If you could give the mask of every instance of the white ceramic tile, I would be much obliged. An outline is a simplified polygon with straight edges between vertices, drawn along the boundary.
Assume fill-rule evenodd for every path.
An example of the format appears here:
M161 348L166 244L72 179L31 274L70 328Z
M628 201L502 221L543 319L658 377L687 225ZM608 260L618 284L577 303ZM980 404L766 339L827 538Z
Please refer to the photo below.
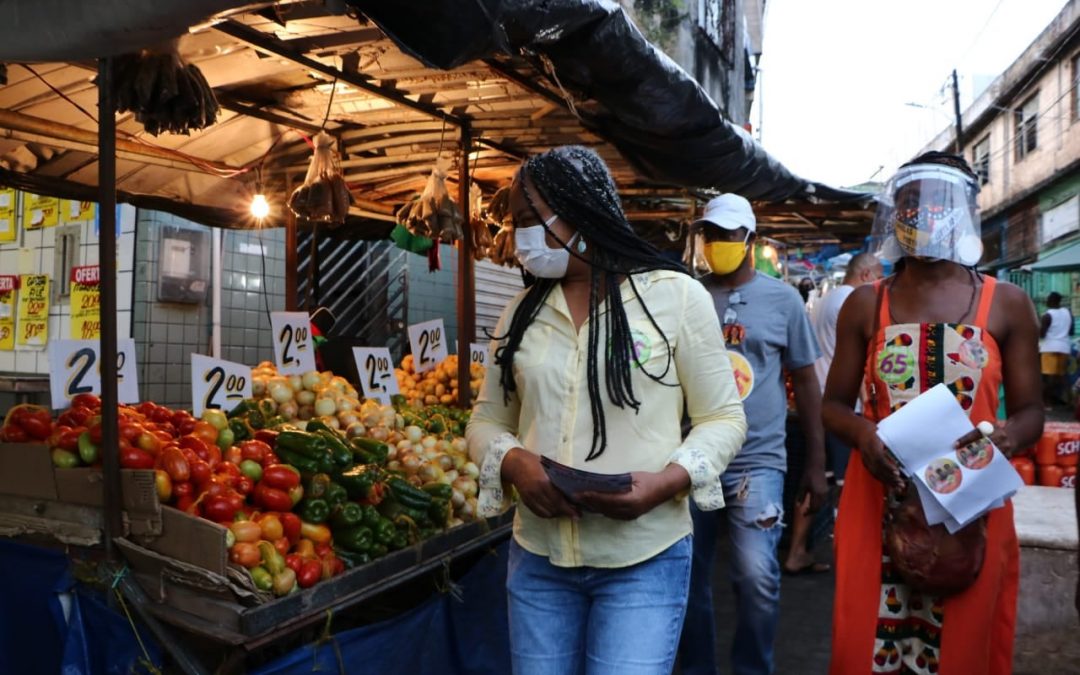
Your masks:
M36 363L37 353L32 350L14 351L15 356L14 365L15 372L28 373L35 373L37 368Z
M119 311L117 315L117 334L118 338L131 337L131 311Z
M99 250L97 244L95 243L92 245L86 245L82 246L81 257L80 255L82 265L95 265L99 264Z
M46 350L43 349L36 352L36 372L39 374L49 374L49 368L48 355Z
M95 220L90 220L81 223L81 241L85 244L92 244L96 246L97 242L97 237L95 234Z
M18 252L14 249L0 249L0 274L6 275L18 273Z
M44 248L53 248L55 245L55 239L56 227L51 227L41 229L41 246Z
M18 274L38 274L43 272L41 249L32 248L20 248L17 253L17 262ZM51 268L47 271L51 274Z
M135 237L134 232L127 232L122 234L118 242L118 249L117 266L118 270L132 270L134 263L134 257Z
M131 310L132 294L133 272L118 272L117 277L117 289L116 293L117 301L117 308L120 310Z
M120 216L121 232L124 233L132 233L135 231L137 216L137 209L133 206L129 204L122 204Z
M24 230L23 239L23 247L30 248L40 248L42 241L42 228L31 230Z
M0 351L0 372L14 372L15 368L15 351Z

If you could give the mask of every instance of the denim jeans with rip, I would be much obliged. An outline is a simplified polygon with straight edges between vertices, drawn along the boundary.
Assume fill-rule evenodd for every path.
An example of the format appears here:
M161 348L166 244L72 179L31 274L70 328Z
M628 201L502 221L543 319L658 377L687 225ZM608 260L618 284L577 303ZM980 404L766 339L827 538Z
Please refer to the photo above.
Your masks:
M507 581L512 664L515 675L670 675L685 613L692 554L692 536L687 536L656 556L638 564L622 568L556 567L545 557L531 553L511 541Z
M690 593L685 624L679 650L680 669L683 675L714 675L720 672L716 654L716 628L713 601L712 576L716 560L716 543L721 518L727 518L731 543L730 577L736 600L737 619L731 655L733 675L769 675L773 669L773 650L779 611L781 570L777 552L783 525L783 472L772 469L757 469L723 476L726 507L720 511L704 512L691 506L694 522L694 549Z

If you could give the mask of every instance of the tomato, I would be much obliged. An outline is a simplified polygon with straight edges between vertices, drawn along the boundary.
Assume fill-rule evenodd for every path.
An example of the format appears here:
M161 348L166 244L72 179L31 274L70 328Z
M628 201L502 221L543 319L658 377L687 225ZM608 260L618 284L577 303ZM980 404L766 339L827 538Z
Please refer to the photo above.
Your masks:
M195 502L194 497L190 494L183 496L176 496L175 508L183 512L192 514L193 515L197 515L197 513L193 513L193 509L195 509ZM174 495L175 493L175 485L174 487Z
M228 420L225 413L221 410L216 408L209 408L204 410L201 421L207 422L219 431L226 429L228 426Z
M178 424L176 425L179 435L187 435L193 433L193 432L198 421L193 418L189 417L184 419Z
M250 569L258 566L261 562L261 556L256 543L238 541L230 551L230 561L234 563Z
M85 431L85 427L64 428L66 427L57 427L57 430L49 437L49 445L52 447L58 447L67 451L73 452L78 450L79 436Z
M315 553L319 558L323 558L334 553L329 541L317 542L309 538L304 537L303 541L312 541Z
M283 525L277 514L267 513L258 521L263 531L264 538L270 540L275 540L284 536Z
M282 538L277 539L272 542L275 549L279 553L284 556L288 553L291 545L286 538L282 537Z
M101 406L101 400L99 396L92 394L79 394L72 398L71 404L72 408L80 407L95 411L100 410Z
M314 585L323 578L323 567L321 562L317 560L308 560L303 563L302 569L297 574L297 582L300 587L305 589Z
M329 579L344 573L345 569L343 561L335 555L329 554L321 559L320 563L322 574L322 579Z
M172 413L169 409L163 406L155 406L155 407L148 416L154 423L161 423L169 421L171 418Z
M244 440L238 446L244 459L251 460L260 464L264 464L266 455L272 452L270 447L267 443L257 440Z
M157 455L162 446L162 440L150 432L144 430L133 442L142 450L152 455Z
M285 512L278 515L283 528L283 534L290 542L297 543L300 539L301 520L298 515L290 512Z
M233 521L235 515L244 501L241 496L234 493L235 497L229 495L207 496L203 498L202 505L202 514L204 518L221 523L225 523Z
M290 511L293 505L292 501L287 492L271 487L264 481L256 485L253 493L255 504L269 511L277 511L281 512Z
M157 423L156 428L157 431L168 435L169 440L178 436L176 428L169 420L165 422Z
M57 420L57 425L62 426L76 427L85 426L94 414L86 408L80 407L75 407L66 411L59 416Z
M209 483L212 475L209 464L201 459L189 463L190 478L197 488L201 490Z
M157 438L162 447L173 442L175 436L169 432L161 430L156 430L151 432L155 438Z
M100 417L95 417L90 420L87 425L87 430L90 435L91 442L99 446L101 445L103 441Z
M223 452L228 450L232 446L235 439L235 434L231 429L226 428L219 431L216 443L217 447Z
M224 453L224 461L232 464L239 465L243 462L240 448L231 445Z
M51 419L48 418L48 412L45 417L35 414L28 414L21 419L18 424L26 433L31 439L42 441L48 438L52 431Z
M269 466L281 463L278 457L273 451L267 453L261 463L264 468Z
M119 424L119 431L120 437L131 443L135 443L139 436L144 433L145 429L139 424L126 421L121 421Z
M299 539L295 544L293 550L295 554L303 558L313 559L318 557L315 550L315 547L312 541L307 539Z
M287 567L288 567L298 574L300 572L304 562L303 558L296 554L290 554L285 556L285 562Z
M188 481L191 477L191 471L190 464L180 449L171 446L163 449L158 455L156 463L159 468L167 472L173 481Z
M287 493L290 499L293 506L297 505L302 499L304 494L304 488L300 485L296 485L288 490Z
M208 445L216 444L218 436L218 429L208 422L202 421L198 421L195 425L192 431L192 435L198 438Z
M235 521L230 524L229 527L238 542L253 542L257 543L262 537L262 530L258 523L250 520L244 520L242 521Z
M30 437L22 427L14 425L5 425L0 432L0 439L6 442L15 443L24 443L30 441Z
M128 469L153 469L155 461L153 456L140 449L128 446L120 449L119 459L120 467Z
M64 450L60 448L53 448L51 452L52 461L55 467L63 469L74 468L80 465L79 456L75 453Z
M157 469L155 472L155 486L159 502L166 503L172 499L173 493L173 484L170 476L165 470Z
M187 435L180 438L178 442L181 448L187 448L193 451L199 459L209 462L211 458L211 452L207 443L197 436L191 435Z
M266 466L263 471L262 482L269 487L281 490L290 490L300 484L300 475L294 468L288 465L278 464Z

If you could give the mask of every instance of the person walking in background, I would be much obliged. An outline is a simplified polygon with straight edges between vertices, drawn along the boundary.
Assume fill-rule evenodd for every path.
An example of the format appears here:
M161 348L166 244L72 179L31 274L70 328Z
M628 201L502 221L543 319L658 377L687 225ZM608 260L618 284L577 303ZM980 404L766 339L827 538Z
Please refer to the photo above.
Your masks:
M858 287L876 281L882 277L883 271L880 261L870 253L861 253L851 257L842 284L830 291L815 304L811 312L811 324L822 354L814 363L814 369L823 392L835 351L837 322L840 310L848 296ZM821 509L816 518L810 515L808 502L805 498L801 503L796 504L796 511L792 519L791 542L784 565L784 572L791 574L810 572L824 572L830 569L828 565L815 562L811 550L810 534L814 520L826 518L821 527L827 527L831 514L831 509ZM836 436L826 430L825 435L826 465L827 471L832 473L837 486L843 486L843 479L851 449Z
M479 511L485 516L500 512L515 489L520 499L510 549L507 579L511 664L516 675L613 674L667 675L671 670L685 611L690 577L692 527L687 492L701 509L718 509L725 503L719 476L741 447L747 426L711 296L677 261L669 261L633 231L622 209L615 184L602 160L592 150L570 145L526 159L511 186L510 204L517 259L535 281L505 307L490 347L494 358L466 431L471 456L480 467ZM553 485L540 458L601 474L631 474L626 492L565 494ZM684 402L693 427L684 441L681 431Z
M1075 332L1074 319L1069 309L1061 307L1062 296L1056 292L1051 292L1047 298L1047 311L1041 318L1040 344L1041 372L1043 376L1043 394L1044 404L1049 410L1053 405L1068 403L1065 399L1065 377L1068 360L1071 350L1071 338Z
M756 220L749 201L731 193L710 200L692 232L692 242L698 242L711 275L705 281L720 317L739 392L745 405L748 427L746 442L722 478L726 507L723 512L694 511L694 552L690 599L679 654L680 671L685 675L717 674L716 636L711 579L715 564L719 519L727 518L732 548L731 579L737 603L737 620L731 659L734 675L767 674L773 670L773 650L778 618L781 571L777 551L783 525L783 488L787 461L785 445L787 398L783 372L786 367L793 379L795 399L806 440L808 457L800 484L798 500L809 493L811 510L817 511L826 496L824 445L820 411L821 390L812 367L819 353L802 300L796 290L784 282L754 271L750 254L756 235Z
M879 206L872 237L882 258L897 261L897 273L883 281L856 289L845 302L839 316L835 356L827 381L823 407L826 428L857 450L848 467L836 523L836 581L830 674L837 675L903 674L920 675L1006 675L1011 674L1019 576L1019 550L1010 500L965 529L985 527L983 563L972 585L948 594L913 585L891 558L883 539L888 504L903 503L911 487L877 434L877 422L938 384L949 387L974 424L995 420L990 440L1006 456L1032 445L1041 436L1043 417L1037 372L1037 320L1032 302L1020 289L975 271L982 252L977 176L960 156L932 151L901 168L887 186ZM927 565L926 574L950 574L939 562L951 562L955 568L969 561L935 559L932 548L917 564ZM999 385L1004 384L1007 419L997 420ZM855 404L865 380L867 396L864 416L855 414ZM977 430L955 443L959 449L982 436ZM910 527L909 538L927 530ZM977 557L978 545L963 550Z

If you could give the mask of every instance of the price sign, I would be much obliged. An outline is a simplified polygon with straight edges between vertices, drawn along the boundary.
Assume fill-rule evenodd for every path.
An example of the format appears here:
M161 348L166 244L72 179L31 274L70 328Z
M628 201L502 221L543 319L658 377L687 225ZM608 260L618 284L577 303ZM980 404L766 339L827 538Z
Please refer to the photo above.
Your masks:
M28 230L37 229L44 227L54 227L58 224L59 214L59 199L30 193L24 193L23 200L24 205L23 218L23 227Z
M470 344L470 365L479 365L485 367L490 366L491 356L489 350L489 343L482 342L478 343L475 342Z
M191 354L192 403L194 417L200 417L206 409L219 409L228 412L243 400L252 396L252 379L251 368L245 365L197 354Z
M446 359L448 355L447 342L443 319L434 320L408 326L408 331L412 352L415 372L420 373L433 369L437 364Z
M284 375L301 374L316 369L313 343L311 337L310 317L305 312L271 312L271 322L276 363L279 373Z
M385 348L369 348L353 347L353 353L364 397L377 400L386 405L391 404L391 396L399 393L399 388L397 380L394 374L393 365L389 349Z
M50 280L49 275L21 275L18 305L18 321L17 344L21 347L44 347L48 340L49 294Z
M0 276L0 351L9 351L14 349L15 343L15 302L16 290L19 284L19 277L11 275Z
M95 265L76 267L71 268L70 290L71 338L84 340L99 339L101 326L100 315L100 267Z
M99 340L54 340L49 343L50 384L52 407L59 410L69 407L71 399L80 394L101 394L100 344ZM139 399L136 371L135 344L133 338L120 338L118 342L117 367L118 389L118 400L122 403L136 403Z

